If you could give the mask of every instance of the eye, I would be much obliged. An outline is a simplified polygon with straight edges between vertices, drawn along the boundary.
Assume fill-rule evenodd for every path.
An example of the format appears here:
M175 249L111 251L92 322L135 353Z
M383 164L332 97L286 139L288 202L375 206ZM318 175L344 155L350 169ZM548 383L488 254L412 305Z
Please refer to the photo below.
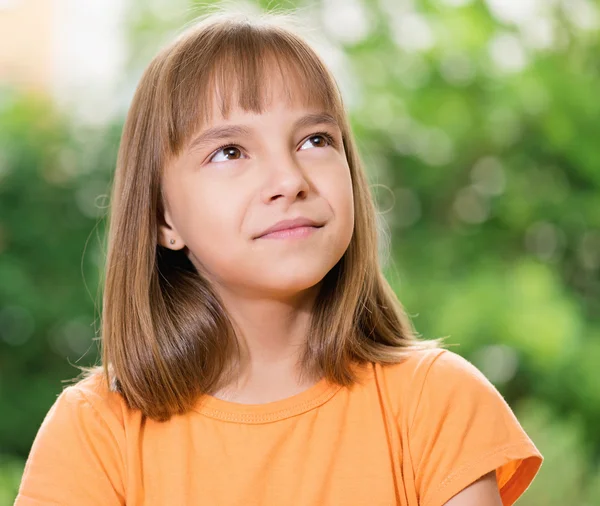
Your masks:
M210 158L209 162L219 163L230 160L236 160L242 158L243 155L241 151L238 147L231 145L226 145L218 148Z
M334 145L334 141L333 137L329 134L323 132L319 132L314 134L307 138L300 148L302 150L309 149L315 147L319 148Z

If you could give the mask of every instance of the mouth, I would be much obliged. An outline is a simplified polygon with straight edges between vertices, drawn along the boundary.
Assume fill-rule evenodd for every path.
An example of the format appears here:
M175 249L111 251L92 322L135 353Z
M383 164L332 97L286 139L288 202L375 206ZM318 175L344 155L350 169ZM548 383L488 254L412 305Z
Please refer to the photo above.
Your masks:
M315 231L323 227L309 226L300 226L302 227L297 227L285 229L268 233L259 237L261 239L286 239L307 237L311 235Z
M293 220L283 220L268 228L255 237L255 239L266 238L276 238L280 239L284 238L303 237L309 236L318 229L322 228L325 224L303 217L292 219Z

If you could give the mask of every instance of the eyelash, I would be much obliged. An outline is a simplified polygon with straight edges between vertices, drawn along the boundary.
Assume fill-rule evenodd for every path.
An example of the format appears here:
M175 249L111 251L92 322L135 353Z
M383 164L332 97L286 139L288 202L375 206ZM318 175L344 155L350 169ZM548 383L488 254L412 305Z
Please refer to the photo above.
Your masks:
M314 137L318 136L322 136L327 141L329 145L333 147L337 147L335 138L330 134L326 132L315 132L305 138L302 144L308 140ZM225 148L229 148L234 147L242 151L241 147L235 144L227 143L229 144L224 144L219 147L214 151L212 153L208 158L209 162L215 155Z

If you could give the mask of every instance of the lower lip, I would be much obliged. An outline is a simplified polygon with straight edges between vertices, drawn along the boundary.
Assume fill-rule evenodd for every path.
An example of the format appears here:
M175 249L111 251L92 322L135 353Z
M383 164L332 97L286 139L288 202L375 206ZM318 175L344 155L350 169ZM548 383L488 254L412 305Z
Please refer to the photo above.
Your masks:
M309 236L320 227L306 226L296 227L277 231L269 233L259 237L261 239L287 239L308 237Z

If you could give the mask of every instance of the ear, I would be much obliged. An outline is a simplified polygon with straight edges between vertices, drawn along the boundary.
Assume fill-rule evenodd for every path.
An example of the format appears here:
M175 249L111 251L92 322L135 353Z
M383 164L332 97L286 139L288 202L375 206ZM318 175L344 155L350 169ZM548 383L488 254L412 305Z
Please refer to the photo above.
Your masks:
M185 243L175 228L169 211L165 209L163 220L159 221L158 234L158 243L162 246L174 250L179 250L185 248Z

